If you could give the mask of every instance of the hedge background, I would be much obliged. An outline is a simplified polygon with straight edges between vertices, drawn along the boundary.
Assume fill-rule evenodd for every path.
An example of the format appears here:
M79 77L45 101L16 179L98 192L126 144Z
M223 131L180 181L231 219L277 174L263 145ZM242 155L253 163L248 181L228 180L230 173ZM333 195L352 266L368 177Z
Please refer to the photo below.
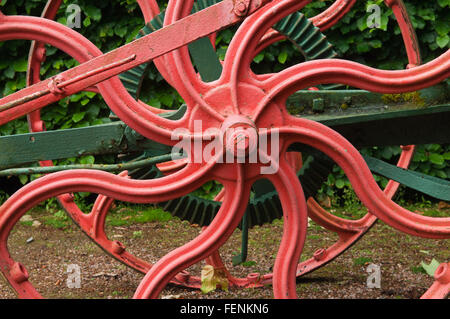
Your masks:
M325 33L341 57L382 69L402 69L407 65L407 59L399 29L391 10L384 5L382 0L359 1L354 8L335 26ZM66 7L74 2L82 8L82 27L77 30L90 40L105 53L132 40L143 26L143 20L135 0L91 1L93 0L65 0L57 17L58 22L66 24ZM406 5L419 39L424 62L431 60L450 48L450 0L405 0ZM49 129L60 129L96 125L108 122L109 109L100 96L94 93L81 92L44 109L42 117ZM27 67L27 59L30 42L24 41L10 41L6 43L0 43L0 94L5 96L25 87L25 78ZM418 147L411 169L450 180L450 145L423 145ZM255 58L254 67L257 72L278 71L303 60L302 56L286 41L272 46ZM144 84L142 100L154 106L175 109L183 102L177 93L166 84L153 66ZM0 0L0 7L3 13L8 15L19 14L39 16L47 0ZM75 65L75 61L63 53L48 46L46 62L42 66L41 78L47 78ZM321 194L331 196L340 195L350 186L342 171L337 166L321 190ZM394 162L400 153L400 147L363 149L363 153ZM369 29L366 24L370 12L365 12L369 4L379 4L382 10L381 27L377 29ZM20 119L0 126L0 135L8 135L28 132L26 119ZM217 39L217 54L222 58L233 35L233 28L221 32ZM333 0L311 2L303 11L309 17L318 14L331 4ZM79 163L110 162L115 161L112 156L95 159L92 155L77 159L73 158L59 161L60 164ZM383 187L387 179L375 177ZM19 178L23 184L29 180L25 175ZM167 1L159 1L163 8Z

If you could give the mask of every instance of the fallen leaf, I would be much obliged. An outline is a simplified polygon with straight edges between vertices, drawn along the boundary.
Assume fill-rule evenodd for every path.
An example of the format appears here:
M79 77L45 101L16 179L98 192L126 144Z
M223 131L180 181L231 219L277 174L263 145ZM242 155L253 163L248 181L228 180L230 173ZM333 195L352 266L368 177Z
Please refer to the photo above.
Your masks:
M448 209L450 208L450 204L446 202L442 201L441 200L438 204L438 208L441 209Z
M327 196L322 200L320 201L320 205L321 205L327 208L331 208L331 200L329 196Z
M202 284L201 287L201 291L206 294L217 289L218 284L222 290L228 291L228 279L224 270L222 269L216 269L210 265L205 265L201 272L201 280Z
M433 277L436 270L439 267L440 263L440 262L435 259L433 259L430 264L427 264L422 261L421 264L422 268L427 272L427 274Z

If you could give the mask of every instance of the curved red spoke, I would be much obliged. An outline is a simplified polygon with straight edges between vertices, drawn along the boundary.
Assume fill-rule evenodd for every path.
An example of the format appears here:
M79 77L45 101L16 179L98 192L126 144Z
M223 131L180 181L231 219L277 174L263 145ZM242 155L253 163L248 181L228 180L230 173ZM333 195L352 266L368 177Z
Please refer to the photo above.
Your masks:
M356 2L356 0L336 0L332 5L323 12L315 17L311 18L311 20L317 28L318 27L322 32L330 28L336 24L345 14L349 12Z
M137 0L139 6L143 14L146 23L149 23L154 17L160 13L159 7L156 0ZM171 85L173 85L173 81L170 73L167 68L166 56L162 56L162 57L155 59L153 62L158 70L165 80Z
M369 212L375 215L389 225L399 230L408 234L421 237L441 239L450 237L450 218L437 218L422 216L411 212L394 203L379 187L375 181L366 163L360 153L346 139L336 132L329 128L319 123L309 120L287 116L286 119L286 126L279 129L280 135L288 139L289 144L297 142L309 145L321 151L331 158L343 169L350 181L356 193L364 205L368 208Z
M414 67L419 65L422 63L419 45L416 33L414 29L406 8L405 3L401 0L385 0L386 5L391 7L396 18L398 24L400 28L405 45L409 63L408 68Z
M219 120L223 120L223 117L214 110L206 103L202 97L206 92L212 88L210 84L203 82L193 67L187 45L166 55L166 60L171 71L172 78L174 79L175 87L180 95L185 99L186 103L195 105L197 104L210 114ZM169 25L190 14L193 6L193 0L189 1L170 1L166 11L164 24L165 26Z
M257 12L246 19L233 38L227 51L224 63L224 70L219 81L222 83L230 83L231 89L231 95L234 106L234 108L239 109L238 90L238 83L245 81L252 82L250 66L260 41L272 25L282 18L295 11L304 7L311 0L285 0L283 1L273 1L267 5L264 9Z
M214 164L213 163L206 165L191 163L181 170L171 175L162 178L150 180L134 180L100 171L90 170L74 170L51 174L40 178L25 186L19 190L7 200L0 208L0 220L3 222L13 216L17 218L16 211L25 212L33 207L40 202L49 198L62 194L76 192L90 192L100 194L124 201L138 203L148 203L165 201L176 198L193 191L205 183L205 180L209 180L208 172Z
M160 13L159 7L157 1L155 0L137 0L137 2L144 16L144 18L148 23L155 16Z
M258 104L252 117L255 121L270 102L275 99L285 100L288 96L301 89L321 84L338 83L345 84L367 90L372 92L385 93L398 93L416 91L436 84L448 78L450 74L450 49L434 60L426 64L407 70L388 71L376 69L351 61L336 59L328 59L311 61L299 64L285 70L273 76L262 84L264 90L268 92L266 98Z
M157 298L161 292L171 279L178 273L189 266L206 258L214 251L218 250L232 234L241 220L245 211L250 196L251 184L245 181L244 171L242 165L234 165L237 169L237 181L220 181L223 185L225 189L225 197L221 207L218 213L210 225L195 239L183 246L171 252L154 265L146 275L137 289L134 298Z
M283 235L277 255L274 267L273 276L273 285L274 297L278 299L296 298L296 275L298 262L304 245L307 229L307 207L303 191L295 171L287 161L284 156L280 156L279 170L275 175L265 175L273 184L278 192L283 211L283 218L284 222L283 231Z

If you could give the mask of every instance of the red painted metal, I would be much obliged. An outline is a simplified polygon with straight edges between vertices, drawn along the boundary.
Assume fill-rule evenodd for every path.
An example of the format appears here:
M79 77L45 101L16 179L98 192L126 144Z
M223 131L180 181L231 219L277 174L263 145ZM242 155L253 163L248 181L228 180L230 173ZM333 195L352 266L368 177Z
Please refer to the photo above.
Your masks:
M104 232L104 218L113 199L138 203L153 203L177 198L191 192L210 180L217 180L224 186L223 203L215 219L197 238L168 254L150 268L136 291L135 298L155 298L170 281L186 284L191 278L184 270L191 265L208 257L226 242L241 220L248 202L251 184L262 177L268 178L278 191L282 204L285 223L272 279L275 298L296 298L295 278L299 271L298 264L305 240L307 227L307 204L294 169L285 156L291 143L304 143L325 153L343 168L359 198L372 214L394 228L411 235L437 239L450 237L450 218L432 218L415 214L395 204L389 196L395 185L383 192L378 186L360 153L343 137L331 129L319 123L289 115L284 106L289 95L300 89L327 83L341 83L380 93L397 93L425 88L446 79L450 73L450 50L427 64L400 71L382 71L344 60L326 60L305 62L264 78L255 76L250 69L253 54L271 25L288 14L300 9L310 1L250 1L249 13L230 44L224 63L224 70L220 80L204 84L195 73L186 57L186 44L241 20L235 13L235 2L226 0L199 13L188 16L194 1L169 1L164 29L104 55L87 40L77 33L56 23L38 18L0 16L0 40L29 39L48 43L67 52L84 63L59 75L62 84L66 78L72 81L63 90L55 79L43 81L0 100L0 124L41 108L65 96L96 85L110 107L125 123L146 137L170 145L176 144L170 137L176 128L187 129L183 134L191 147L188 153L194 159L195 146L199 142L202 153L208 147L212 137L227 136L231 127L252 128L261 137L267 137L271 147L278 141L278 149L258 150L259 160L252 163L218 163L223 154L235 148L236 138L224 139L225 143L215 154L213 160L190 161L183 169L160 179L139 181L98 171L83 170L62 172L45 176L25 186L7 200L0 208L0 270L21 298L41 297L30 282L25 267L12 259L8 251L7 240L12 228L31 207L48 198L63 195L67 206L72 202L71 192L88 192L101 194L90 214L71 215L77 223L117 258L132 258L121 243L109 241ZM141 63L165 55L170 79L187 103L188 111L181 121L171 121L158 117L147 108L131 98L115 75ZM358 221L344 223L338 218L316 209L311 216L339 234L366 231ZM438 269L436 278L440 286L433 286L431 295L437 295L448 278L445 264ZM339 1L332 7L336 17L355 1ZM328 258L329 250L319 250L313 255L316 262ZM269 161L277 167L275 173L264 175L261 171ZM251 273L246 282L259 284L261 276ZM322 15L324 27L333 15ZM202 129L197 131L195 120L202 120Z
M434 276L436 280L434 284L430 288L420 299L445 299L450 293L450 263L442 263L436 270Z

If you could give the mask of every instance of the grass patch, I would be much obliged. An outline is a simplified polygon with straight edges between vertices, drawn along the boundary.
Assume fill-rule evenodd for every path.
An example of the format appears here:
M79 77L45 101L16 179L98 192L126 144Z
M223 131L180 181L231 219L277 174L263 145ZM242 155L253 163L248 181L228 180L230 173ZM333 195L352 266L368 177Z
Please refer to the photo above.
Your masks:
M240 264L244 267L252 267L256 265L257 263L254 261L246 261Z
M55 213L51 215L46 215L41 217L45 225L58 229L64 229L70 226L71 222L71 220L65 212L61 210L60 210Z
M112 212L108 216L106 220L106 224L113 226L126 226L134 224L139 224L155 222L165 222L169 221L173 219L172 215L160 208L152 207L147 207L142 206L138 207L123 207Z
M418 274L420 273L427 274L425 270L422 266L411 266L410 269L414 274Z
M370 258L366 257L361 257L357 258L353 260L354 266L363 266L369 263L373 262L374 261Z

